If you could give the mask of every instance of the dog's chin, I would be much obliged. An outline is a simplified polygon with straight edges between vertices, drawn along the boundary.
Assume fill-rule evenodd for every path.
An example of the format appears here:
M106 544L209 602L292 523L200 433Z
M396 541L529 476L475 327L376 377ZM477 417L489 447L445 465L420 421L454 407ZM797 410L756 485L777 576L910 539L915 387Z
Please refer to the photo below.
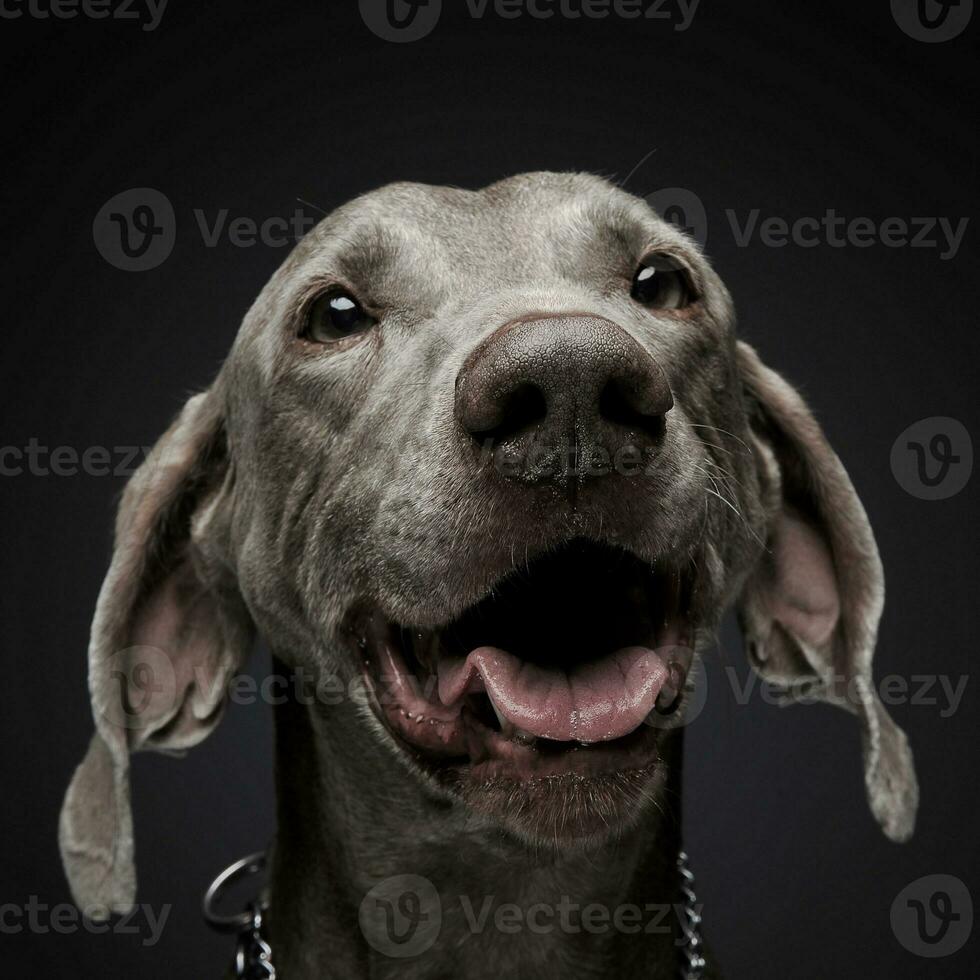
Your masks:
M662 739L682 715L685 683L691 665L694 630L690 609L695 582L665 559L649 563L620 548L574 540L534 560L498 583L485 598L440 628L423 630L389 620L376 608L350 621L376 713L413 762L479 813L529 839L555 842L599 838L626 828L658 794L663 778Z

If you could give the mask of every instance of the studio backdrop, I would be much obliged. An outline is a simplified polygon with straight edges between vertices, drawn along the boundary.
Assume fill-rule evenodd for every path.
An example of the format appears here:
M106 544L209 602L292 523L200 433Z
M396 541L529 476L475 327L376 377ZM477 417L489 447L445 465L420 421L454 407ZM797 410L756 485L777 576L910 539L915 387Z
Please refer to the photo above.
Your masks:
M913 750L921 795L915 832L905 844L886 839L866 805L859 720L823 703L789 705L749 667L733 617L704 658L684 736L684 841L697 877L706 937L728 978L974 977L976 970L978 699L976 676L976 365L980 363L977 216L978 23L971 0L724 4L713 0L597 0L237 3L4 0L0 16L4 50L4 307L0 447L3 738L0 820L0 951L4 973L21 977L218 977L229 963L234 942L207 929L199 909L206 884L235 858L265 848L276 832L270 654L260 638L214 735L182 757L137 754L131 772L138 887L134 913L99 924L76 911L58 852L58 816L66 788L93 731L86 657L92 613L111 554L113 520L123 487L191 393L210 385L250 305L296 244L333 208L364 192L401 180L476 189L515 174L544 170L598 175L647 202L699 244L733 295L740 335L803 394L859 492L877 539L887 584L872 683Z

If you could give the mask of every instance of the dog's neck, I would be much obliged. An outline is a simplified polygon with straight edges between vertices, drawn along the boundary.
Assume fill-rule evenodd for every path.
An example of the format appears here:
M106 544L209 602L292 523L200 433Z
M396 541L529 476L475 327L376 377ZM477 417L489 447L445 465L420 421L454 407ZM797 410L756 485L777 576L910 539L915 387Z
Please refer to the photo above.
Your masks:
M676 978L682 902L676 867L679 845L681 733L677 730L666 749L668 772L664 804L618 840L590 850L533 846L476 821L461 804L437 798L392 754L384 753L356 705L325 707L290 700L276 707L278 833L272 856L269 921L277 968L284 980L333 977L362 978L598 977ZM371 932L375 945L367 941L360 917L365 893L390 879L408 875L418 877L384 885L364 913L382 926L387 898L395 930ZM399 905L406 883L413 894ZM424 948L418 956L392 956Z

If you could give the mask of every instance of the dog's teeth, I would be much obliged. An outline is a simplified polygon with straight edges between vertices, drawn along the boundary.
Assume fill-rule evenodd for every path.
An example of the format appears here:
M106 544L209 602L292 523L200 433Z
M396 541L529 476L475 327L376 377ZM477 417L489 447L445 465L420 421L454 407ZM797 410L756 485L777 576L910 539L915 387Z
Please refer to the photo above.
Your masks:
M669 668L669 677L659 693L655 702L656 711L665 714L669 714L679 701L684 678L683 672L677 664L671 664Z
M504 716L498 708L495 702L490 698L490 702L501 729L501 733L506 738L512 738L514 734L518 731L517 727Z
M537 737L531 733L520 729L515 729L514 739L521 744L528 746L534 746L537 740Z

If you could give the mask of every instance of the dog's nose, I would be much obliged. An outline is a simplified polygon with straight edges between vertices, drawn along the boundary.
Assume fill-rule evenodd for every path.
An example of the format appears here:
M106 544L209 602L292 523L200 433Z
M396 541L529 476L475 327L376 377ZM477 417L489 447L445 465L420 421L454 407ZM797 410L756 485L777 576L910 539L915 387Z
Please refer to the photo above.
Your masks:
M517 320L500 328L470 356L457 377L455 403L457 419L466 433L482 446L491 446L505 476L525 481L588 476L617 472L628 456L633 464L650 456L663 441L666 415L674 401L665 371L623 328L608 320L582 314Z

